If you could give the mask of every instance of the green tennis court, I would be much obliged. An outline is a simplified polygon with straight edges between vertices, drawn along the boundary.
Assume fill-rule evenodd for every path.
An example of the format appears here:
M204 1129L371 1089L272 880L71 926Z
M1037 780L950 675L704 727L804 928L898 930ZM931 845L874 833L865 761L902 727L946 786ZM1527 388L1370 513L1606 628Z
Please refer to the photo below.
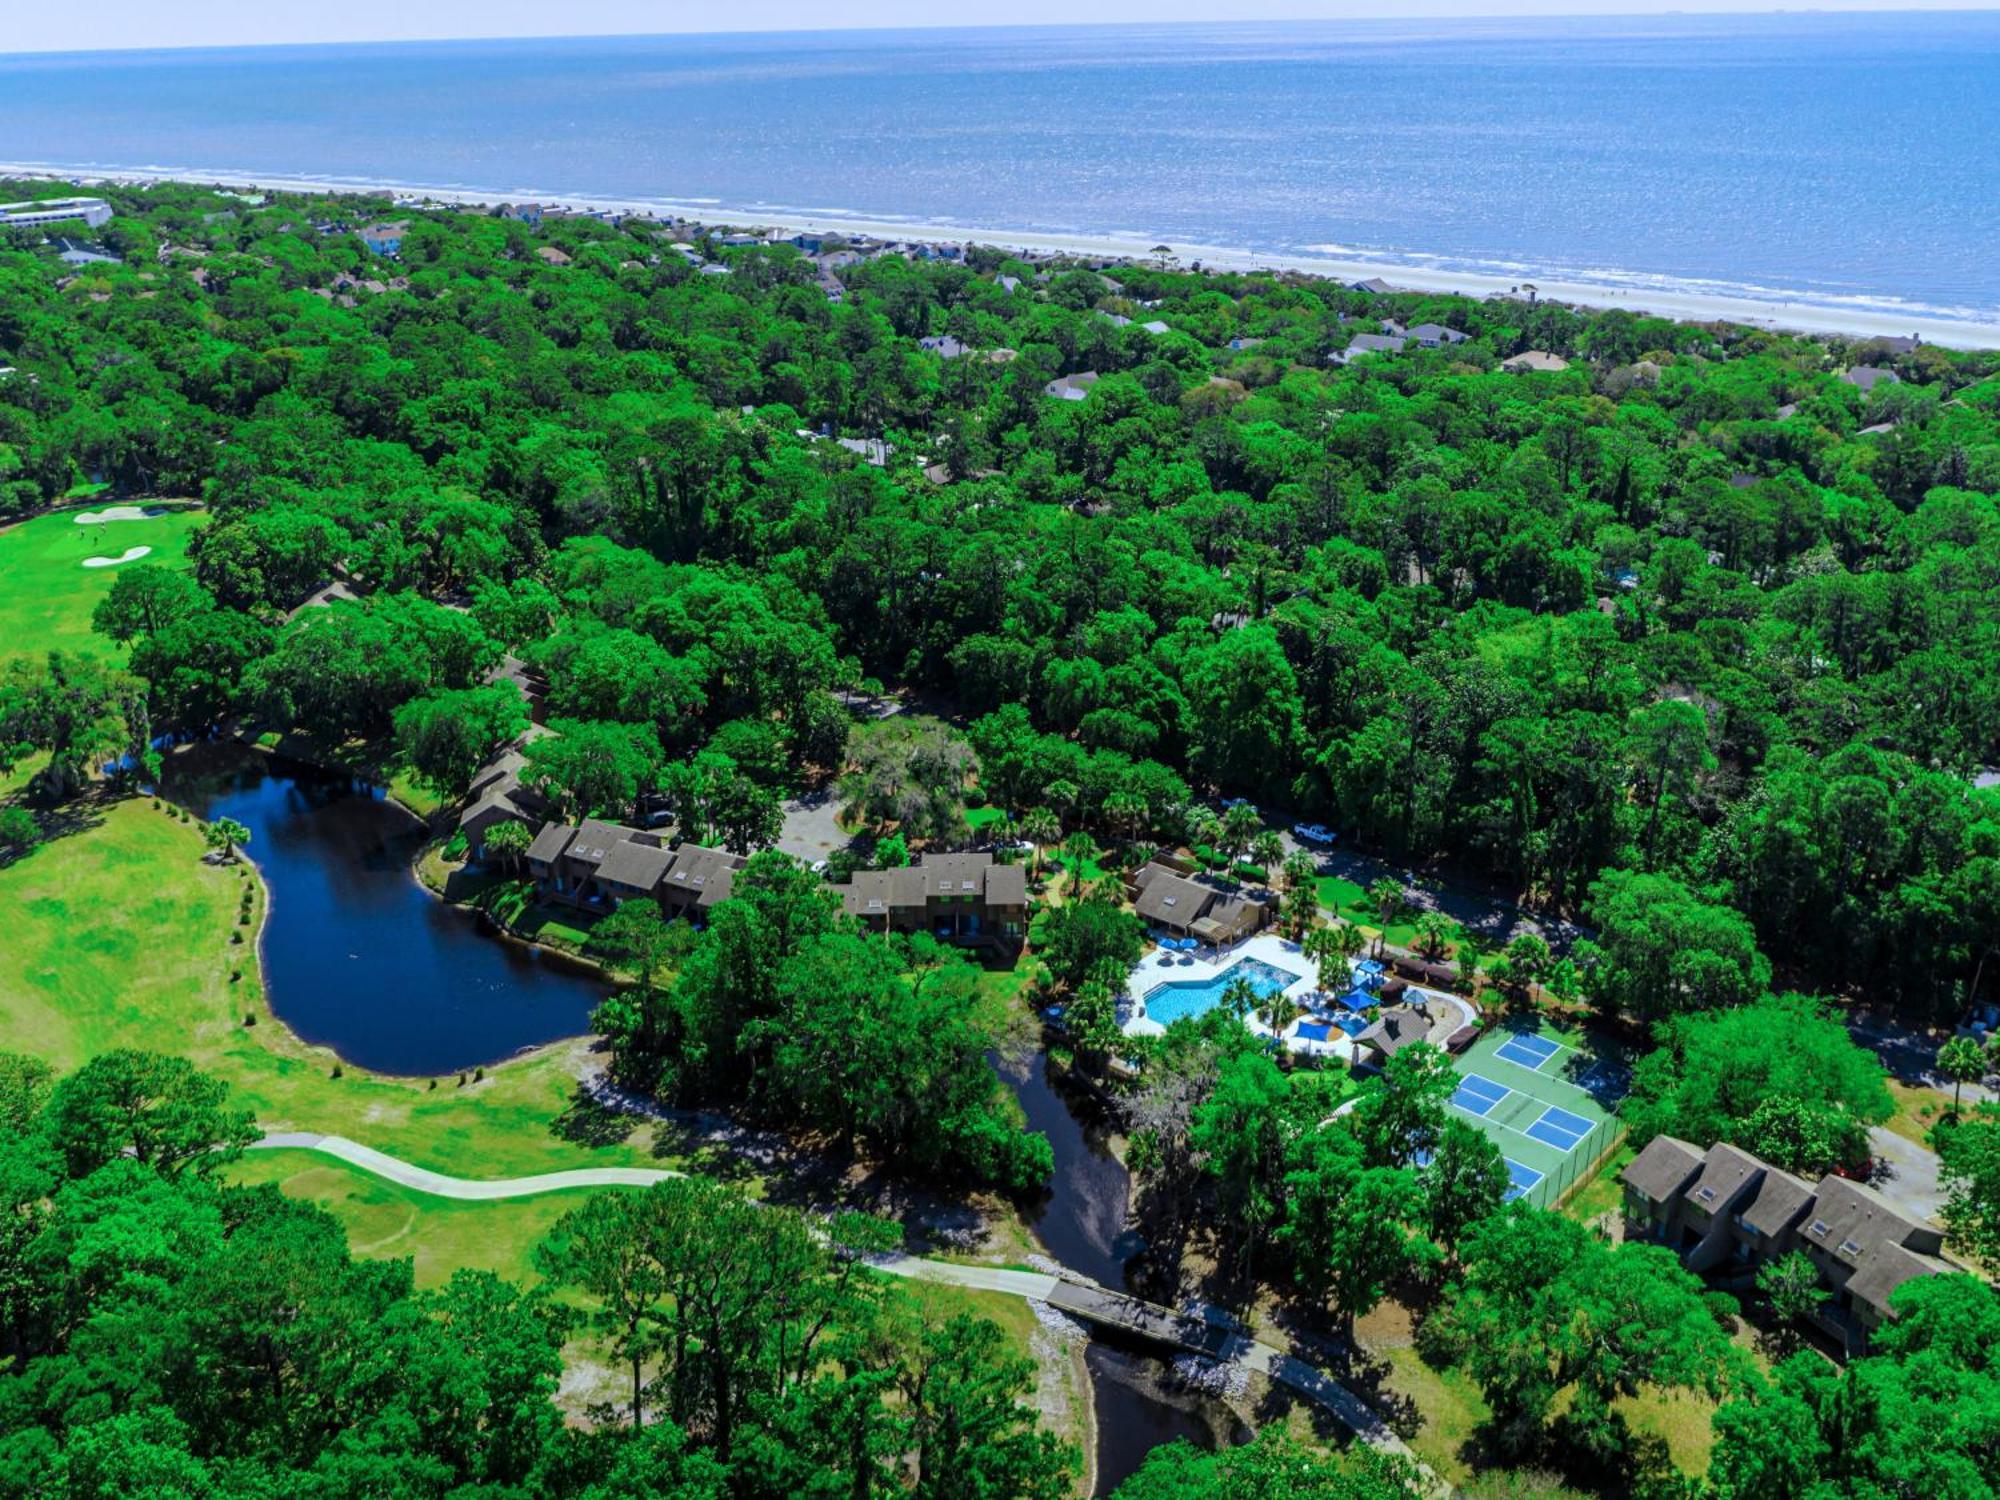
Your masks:
M1626 1085L1623 1070L1575 1043L1546 1032L1533 1023L1520 1027L1510 1022L1484 1035L1453 1062L1461 1080L1450 1104L1454 1112L1478 1125L1495 1140L1507 1162L1512 1183L1508 1197L1524 1197L1541 1207L1553 1204L1603 1152L1618 1132L1614 1111Z

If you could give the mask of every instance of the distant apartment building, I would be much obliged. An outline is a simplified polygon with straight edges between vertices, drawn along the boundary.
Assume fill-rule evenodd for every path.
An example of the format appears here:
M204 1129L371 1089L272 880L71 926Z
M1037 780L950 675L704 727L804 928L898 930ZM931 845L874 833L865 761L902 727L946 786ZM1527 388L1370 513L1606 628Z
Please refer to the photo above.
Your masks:
M1830 1174L1814 1185L1726 1142L1704 1150L1664 1134L1653 1139L1622 1172L1628 1238L1649 1240L1673 1248L1692 1271L1720 1276L1748 1275L1769 1260L1799 1249L1813 1262L1829 1295L1813 1320L1850 1353L1862 1352L1874 1330L1894 1316L1889 1296L1906 1281L1959 1269L1941 1258L1942 1231L1907 1217L1867 1185Z
M44 226L81 221L90 228L97 228L108 222L114 215L112 208L102 199L91 197L63 197L0 204L0 227L25 227Z

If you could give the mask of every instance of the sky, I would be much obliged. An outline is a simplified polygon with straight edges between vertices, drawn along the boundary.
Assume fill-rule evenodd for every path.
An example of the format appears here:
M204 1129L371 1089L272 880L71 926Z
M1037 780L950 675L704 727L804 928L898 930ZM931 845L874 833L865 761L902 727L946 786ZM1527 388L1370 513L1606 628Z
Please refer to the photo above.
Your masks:
M611 35L914 26L1333 19L1364 17L1496 16L1800 10L1888 11L1996 9L2000 0L1827 0L1781 7L1765 0L1009 0L1003 5L940 4L938 0L612 0L345 0L333 5L312 0L116 0L67 5L0 0L6 19L0 52L564 35Z

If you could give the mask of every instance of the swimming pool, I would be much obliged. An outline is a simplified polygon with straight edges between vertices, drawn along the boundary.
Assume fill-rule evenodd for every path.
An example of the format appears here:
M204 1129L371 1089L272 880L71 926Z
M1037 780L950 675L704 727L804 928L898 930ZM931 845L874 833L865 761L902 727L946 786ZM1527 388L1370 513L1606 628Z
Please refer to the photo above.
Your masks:
M1298 981L1302 976L1258 960L1242 959L1204 980L1162 983L1146 991L1142 997L1147 1017L1165 1027L1180 1019L1202 1016L1221 1003L1224 991L1236 980L1247 981L1261 998L1282 991Z

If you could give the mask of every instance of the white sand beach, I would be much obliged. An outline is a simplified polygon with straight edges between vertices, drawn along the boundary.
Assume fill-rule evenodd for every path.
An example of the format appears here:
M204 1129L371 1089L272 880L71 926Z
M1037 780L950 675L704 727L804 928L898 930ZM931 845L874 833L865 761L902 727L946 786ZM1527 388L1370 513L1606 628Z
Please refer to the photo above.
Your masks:
M1502 275L1370 261L1339 254L1271 254L1240 247L1178 243L1169 246L1177 264L1231 272L1288 271L1348 282L1379 280L1399 290L1487 297L1532 285L1541 300L1690 321L1724 321L1796 332L1864 338L1911 335L1948 348L2000 348L2000 321L1950 318L1885 306L1885 299L1855 299L1855 306L1797 300L1709 294L1694 290L1621 286L1524 272ZM977 225L895 221L719 207L713 202L591 197L526 187L507 191L176 169L127 169L100 171L46 164L0 164L0 175L78 184L140 186L153 182L177 181L241 191L313 194L367 194L471 209L524 200L580 211L680 217L703 224L936 243L974 243L1015 251L1148 261L1157 242L1111 236L1056 234Z

